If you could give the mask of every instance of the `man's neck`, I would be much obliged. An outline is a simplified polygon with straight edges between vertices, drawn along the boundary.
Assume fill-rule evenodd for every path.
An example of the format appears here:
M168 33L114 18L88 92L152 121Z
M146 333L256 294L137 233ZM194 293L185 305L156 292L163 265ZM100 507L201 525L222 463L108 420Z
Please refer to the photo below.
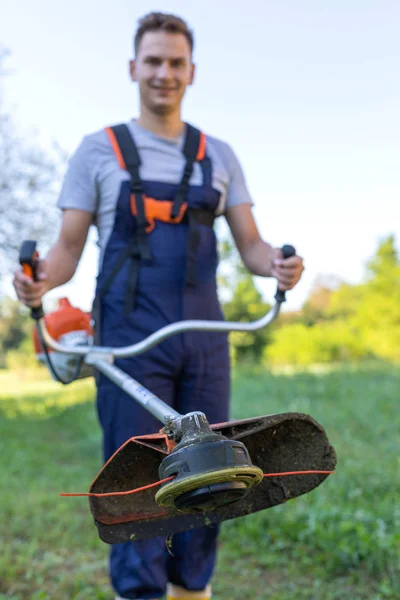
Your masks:
M184 124L181 118L180 112L175 113L168 115L158 115L150 112L142 108L140 114L140 115L136 121L139 126L159 136L173 139L179 137L184 132Z

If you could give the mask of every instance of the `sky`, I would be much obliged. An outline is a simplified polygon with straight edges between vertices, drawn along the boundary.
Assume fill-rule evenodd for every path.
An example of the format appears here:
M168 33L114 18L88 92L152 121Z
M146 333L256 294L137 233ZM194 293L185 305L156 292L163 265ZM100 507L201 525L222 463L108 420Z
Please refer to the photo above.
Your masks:
M138 115L137 89L128 78L128 61L132 54L132 38L138 17L154 9L177 14L186 19L195 33L196 82L185 97L183 117L206 132L229 142L240 159L254 203L254 212L262 237L275 246L291 242L304 259L306 268L302 281L288 295L287 309L299 309L319 275L331 275L355 284L365 275L365 265L385 235L394 234L400 247L400 34L400 4L399 0L205 0L195 3L184 1L71 0L67 3L55 0L0 0L0 43L12 52L7 62L9 74L5 82L5 100L19 129L43 145L54 140L71 155L83 136L111 124L126 121ZM74 303L88 310L93 294L97 255L92 237L73 282L52 295L68 294ZM268 301L276 290L274 281L255 279Z

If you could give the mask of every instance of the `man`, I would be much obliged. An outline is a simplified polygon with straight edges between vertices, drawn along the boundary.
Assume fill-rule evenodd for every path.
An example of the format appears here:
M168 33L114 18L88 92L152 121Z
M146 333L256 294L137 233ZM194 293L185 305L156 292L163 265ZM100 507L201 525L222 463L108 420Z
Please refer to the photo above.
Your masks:
M195 68L192 61L193 37L185 22L175 16L152 12L141 20L135 36L135 58L129 62L131 79L139 84L140 114L136 120L86 136L72 159L59 200L63 215L59 239L40 266L38 282L34 283L19 270L13 282L19 298L28 306L38 305L45 292L68 281L76 270L92 221L97 225L101 252L94 311L98 341L108 346L121 346L133 344L168 323L191 318L220 320L222 315L217 296L216 279L217 254L213 223L217 215L224 214L246 267L254 274L277 278L281 290L291 289L300 278L303 268L302 259L296 256L284 260L279 249L273 248L261 239L251 211L252 204L238 160L228 145L182 122L181 105L187 87L193 83ZM117 361L118 365L182 414L201 409L211 423L228 420L229 390L229 365L227 336L220 333L193 332L172 337L142 356ZM114 545L111 551L111 580L119 598L136 599L161 598L167 589L167 599L190 599L207 600L211 598L210 581L215 561L217 526L174 535L172 557L168 554L163 538ZM130 436L158 431L160 423L103 376L99 376L97 405L104 436L104 456L106 461Z

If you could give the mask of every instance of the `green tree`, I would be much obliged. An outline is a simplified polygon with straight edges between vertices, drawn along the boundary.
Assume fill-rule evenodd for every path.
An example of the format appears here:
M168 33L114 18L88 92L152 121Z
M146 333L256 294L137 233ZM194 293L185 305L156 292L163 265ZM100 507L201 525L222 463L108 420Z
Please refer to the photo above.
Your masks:
M250 274L243 274L237 279L231 300L223 304L224 313L227 320L239 322L247 322L257 320L266 314L271 306L263 301L261 293L258 291ZM269 341L271 333L269 329L265 328L251 332L231 332L230 339L233 350L233 355L236 360L240 362L245 361L251 361L258 362L262 355L264 348Z
M367 265L367 280L363 287L363 292L351 322L359 331L368 352L381 358L400 361L400 260L396 250L394 236L390 236L381 242L375 255Z
M272 342L264 352L264 359L269 363L306 365L315 362L325 362L355 360L373 357L386 360L400 361L400 261L396 250L394 236L388 236L379 245L375 254L367 264L365 281L360 285L341 284L338 289L328 293L324 290L317 290L305 304L302 313L301 322L285 325L274 332Z
M300 318L305 325L310 326L325 320L329 309L334 291L340 287L341 283L336 277L330 276L329 277L320 275L315 280L309 297L306 301L302 308Z
M0 367L6 366L6 357L8 352L12 350L16 350L29 339L32 331L32 321L29 316L26 308L21 305L21 303L5 296L0 302Z
M271 306L263 300L262 295L257 288L252 277L243 264L239 254L230 237L225 231L222 237L219 250L220 256L219 287L224 313L226 320L238 322L248 322L256 320L264 316ZM258 362L261 358L265 345L269 342L270 334L269 327L249 333L245 332L232 332L229 337L234 361Z
M394 235L390 235L381 242L375 255L367 264L367 273L369 276L370 281L379 281L382 277L385 281L389 280L393 280L393 275L399 271L400 265L398 253L395 244L395 239Z

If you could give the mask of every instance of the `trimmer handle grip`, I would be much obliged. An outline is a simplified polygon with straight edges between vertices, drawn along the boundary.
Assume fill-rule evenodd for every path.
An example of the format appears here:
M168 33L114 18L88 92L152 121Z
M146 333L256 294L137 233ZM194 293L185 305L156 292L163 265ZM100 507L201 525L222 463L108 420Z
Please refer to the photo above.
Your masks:
M37 244L36 241L26 240L21 245L19 257L19 262L23 269L24 274L32 278L34 282L38 281L37 276L37 268L39 260L39 254L36 248ZM44 316L42 305L41 303L40 306L31 308L31 317L37 320Z
M294 247L292 245L284 244L281 249L283 256L284 259L291 257L296 255L296 251ZM277 288L277 291L275 295L275 298L277 302L282 303L286 301L286 297L285 292Z
M19 261L25 274L29 276L35 281L37 281L37 267L39 255L36 249L37 244L36 241L27 240L22 243L20 250Z

